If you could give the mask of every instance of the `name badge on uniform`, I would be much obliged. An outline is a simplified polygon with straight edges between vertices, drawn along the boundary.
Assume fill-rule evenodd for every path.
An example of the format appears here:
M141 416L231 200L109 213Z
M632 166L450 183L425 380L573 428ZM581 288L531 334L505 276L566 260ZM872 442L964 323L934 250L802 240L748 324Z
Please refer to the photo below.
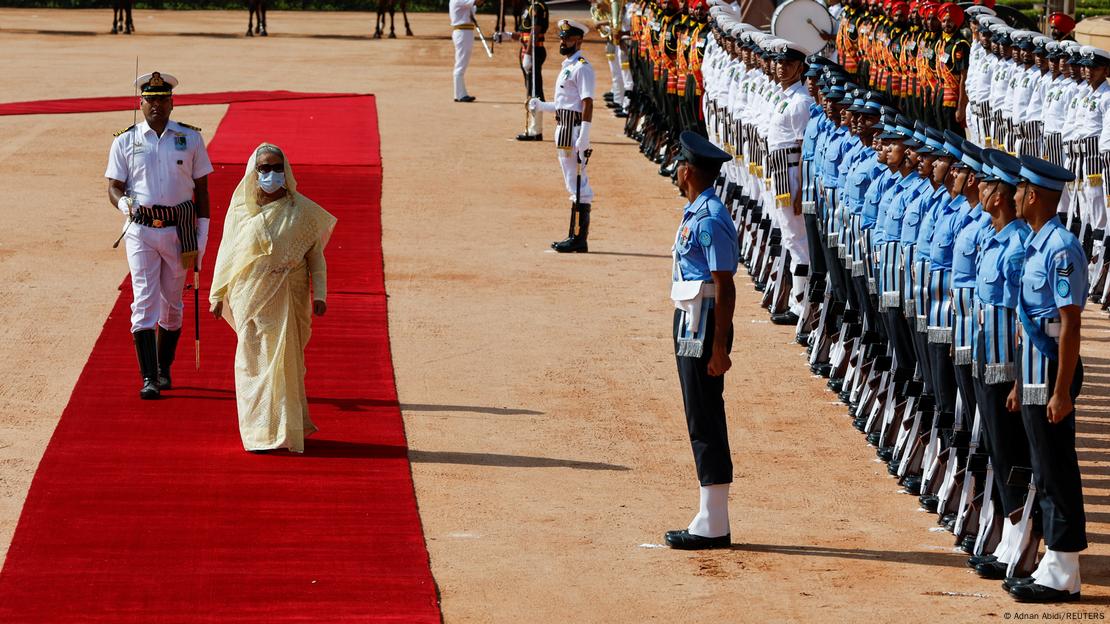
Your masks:
M187 148L187 143L186 136L182 135L174 136L174 146L177 151L185 151Z

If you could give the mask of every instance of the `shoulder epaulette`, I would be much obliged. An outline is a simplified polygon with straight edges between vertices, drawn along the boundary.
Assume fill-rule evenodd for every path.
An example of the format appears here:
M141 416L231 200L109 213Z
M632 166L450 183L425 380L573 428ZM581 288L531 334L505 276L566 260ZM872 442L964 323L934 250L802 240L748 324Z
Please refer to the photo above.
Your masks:
M710 217L710 213L709 209L707 205L704 205L695 212L695 219L706 219Z
M202 130L201 128L184 123L180 122L176 122L181 126L199 132L203 131Z
M588 61L583 57L579 57L578 62L584 64L588 64Z
M134 123L133 125L118 131L113 134L114 137L117 137L127 132L133 128L135 127Z

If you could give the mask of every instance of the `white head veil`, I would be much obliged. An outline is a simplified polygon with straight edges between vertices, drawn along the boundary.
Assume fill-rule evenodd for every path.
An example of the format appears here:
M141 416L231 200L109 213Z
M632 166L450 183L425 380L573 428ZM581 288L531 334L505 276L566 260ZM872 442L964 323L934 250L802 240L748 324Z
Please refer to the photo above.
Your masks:
M317 204L297 192L297 184L289 160L280 148L270 143L262 143L252 153L247 163L244 176L233 193L225 218L222 237L215 266L209 301L216 302L226 298L229 285L259 258L273 253L272 242L266 228L267 222L266 210L272 207L284 210L297 210L316 224L322 247L326 246L337 219ZM260 154L266 152L278 153L283 157L286 196L262 207L257 203L258 187L257 161Z

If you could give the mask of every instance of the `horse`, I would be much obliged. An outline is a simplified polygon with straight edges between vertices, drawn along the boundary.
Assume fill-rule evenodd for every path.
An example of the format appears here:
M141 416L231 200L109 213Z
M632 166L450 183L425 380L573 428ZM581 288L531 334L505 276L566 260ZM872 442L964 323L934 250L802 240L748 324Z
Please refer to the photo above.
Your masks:
M408 0L379 0L377 10L376 29L374 35L374 39L381 39L384 30L386 14L388 11L390 22L390 30L388 38L396 38L394 27L395 10L399 4L401 11L402 11L406 35L411 37L413 34L408 21L406 8Z
M248 20L248 26L246 32L246 36L252 36L256 33L262 36L267 36L266 23L266 16L267 0L248 0L247 5L249 13ZM254 19L257 14L257 20Z
M114 14L111 34L116 34L123 32L130 35L135 30L132 18L132 8L133 2L130 0L114 0L113 5Z
M528 0L508 0L508 2L502 2L500 5L495 27L495 32L504 32L506 25L506 11L511 12L514 22L514 32L520 31L522 15L529 4Z

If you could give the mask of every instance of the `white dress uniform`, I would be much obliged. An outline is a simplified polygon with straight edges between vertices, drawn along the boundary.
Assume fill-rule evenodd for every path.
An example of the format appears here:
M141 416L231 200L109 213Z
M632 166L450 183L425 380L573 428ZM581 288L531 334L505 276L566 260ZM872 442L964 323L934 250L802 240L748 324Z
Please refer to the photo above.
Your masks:
M784 197L783 188L771 191L775 194L775 214L782 233L782 245L789 251L791 275L799 275L798 266L808 266L810 262L804 215L794 213L793 200L800 191L800 147L810 116L810 110L813 100L802 82L798 82L780 92L780 99L768 116L767 148L771 166L777 169L785 166L789 189L788 195ZM796 276L791 285L790 310L801 317L804 310L806 279Z
M464 75L471 59L474 42L474 13L476 0L449 0L449 13L453 32L452 36L455 52L455 62L453 71L454 87L454 98L458 100L469 96L465 86Z
M580 197L576 195L577 162L581 156L575 147L579 137L581 115L583 111L583 100L587 98L594 99L595 79L594 69L579 51L563 60L556 83L553 103L556 115L556 142L558 158L568 193L571 201L583 204L592 204L593 194L585 167L582 168Z
M105 177L126 183L128 195L134 198L134 209L177 205L192 200L196 181L214 171L201 136L197 130L170 120L160 136L144 121L119 134L112 143ZM134 300L132 305L131 332L153 328L156 323L166 330L179 330L182 325L182 293L187 270L182 264L182 248L176 227L153 227L131 223L124 236L132 281Z

